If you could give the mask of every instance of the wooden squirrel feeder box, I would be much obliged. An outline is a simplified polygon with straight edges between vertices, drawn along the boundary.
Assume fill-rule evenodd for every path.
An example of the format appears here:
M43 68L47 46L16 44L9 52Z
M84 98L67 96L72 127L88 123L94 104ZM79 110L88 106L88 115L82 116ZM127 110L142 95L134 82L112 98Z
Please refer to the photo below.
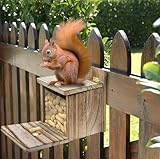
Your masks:
M1 127L2 132L10 138L14 142L19 145L22 149L29 152L38 150L50 147L56 145L69 142L70 141L92 135L104 131L104 102L103 93L103 85L100 83L96 83L92 81L85 80L83 85L68 85L57 87L48 85L50 81L54 80L54 76L49 76L45 77L41 77L37 78L37 82L40 84L41 106L41 121L29 122L27 123L15 124Z

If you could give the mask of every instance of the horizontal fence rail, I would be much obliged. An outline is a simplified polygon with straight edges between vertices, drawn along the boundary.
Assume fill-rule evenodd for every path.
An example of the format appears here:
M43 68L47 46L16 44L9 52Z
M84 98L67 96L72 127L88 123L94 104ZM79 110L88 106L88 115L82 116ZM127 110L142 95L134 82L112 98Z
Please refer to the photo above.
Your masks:
M146 148L146 142L152 137L160 133L160 109L159 105L160 101L159 95L150 92L142 93L140 91L144 88L136 83L143 77L142 68L141 71L141 78L131 74L131 50L128 38L123 30L119 30L114 37L110 53L110 68L108 69L104 67L104 50L101 35L98 28L94 28L88 37L87 48L91 54L92 58L92 68L88 76L88 80L97 77L103 83L104 91L103 95L105 104L109 105L109 116L106 116L106 112L104 109L104 122L109 121L109 146L104 146L105 137L104 132L101 132L87 137L49 148L43 150L30 153L23 151L8 138L1 133L1 158L6 159L41 159L76 159L147 159L160 158L160 151ZM43 113L40 108L41 104L41 98L43 94L42 88L36 81L37 77L44 76L53 75L54 71L46 69L40 67L41 59L41 51L43 47L45 39L50 39L48 28L46 24L43 23L39 31L36 29L36 25L32 22L28 28L23 21L19 26L14 22L10 24L6 22L4 24L0 23L0 73L1 83L0 100L1 104L0 111L0 125L6 125L40 120ZM160 42L160 38L157 33L153 33L145 43L142 55L141 64L141 69L146 62L159 59L155 59L155 49ZM139 118L139 141L130 142L130 115L133 115ZM52 33L53 37L58 26L56 26Z

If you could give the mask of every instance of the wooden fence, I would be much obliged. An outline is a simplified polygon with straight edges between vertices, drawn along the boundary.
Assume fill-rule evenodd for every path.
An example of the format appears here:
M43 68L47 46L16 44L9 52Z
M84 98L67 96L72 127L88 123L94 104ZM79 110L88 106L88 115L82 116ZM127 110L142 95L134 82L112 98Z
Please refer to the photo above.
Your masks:
M105 92L103 95L105 101L109 106L110 115L106 118L109 118L109 147L104 147L104 134L103 132L81 139L63 145L59 145L54 147L45 149L41 151L29 153L23 151L6 137L1 132L1 159L38 159L40 158L47 159L55 158L54 159L105 159L156 159L160 158L160 150L150 149L145 147L147 140L160 133L160 99L158 95L148 92L142 94L141 91L143 87L135 83L141 78L131 74L131 50L128 39L124 31L118 31L114 38L110 54L110 69L104 68L104 54L101 36L98 29L94 28L89 37L87 47L92 54L92 69L88 77L89 79L93 76L99 77L104 86ZM9 24L5 21L4 25L0 24L0 91L0 124L5 125L30 121L40 120L41 111L40 108L40 87L36 80L37 77L41 76L52 75L54 72L38 67L41 61L40 52L44 43L44 39L49 39L48 27L44 24L43 24L38 34L35 24L31 23L28 30L25 24L22 22L18 28L16 23ZM141 67L146 62L155 59L154 54L156 46L160 43L160 38L157 33L153 33L148 39L144 46L141 63ZM139 126L139 141L130 142L130 115L136 116L140 119ZM88 147L84 149L84 144Z

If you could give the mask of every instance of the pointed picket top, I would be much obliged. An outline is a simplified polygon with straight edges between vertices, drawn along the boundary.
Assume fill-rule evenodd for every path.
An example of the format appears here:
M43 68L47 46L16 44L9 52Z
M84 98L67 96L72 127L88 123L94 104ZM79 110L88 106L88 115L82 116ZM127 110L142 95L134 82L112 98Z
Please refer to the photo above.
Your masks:
M22 47L27 47L27 31L26 26L24 22L22 22L20 23L19 32L18 41L18 45Z
M8 43L9 41L9 26L8 22L5 21L4 26L3 24L2 36L3 42Z
M117 72L128 75L131 73L131 51L130 44L128 38L126 34L123 30L119 30L116 34L113 40L110 54L110 66L111 70Z
M11 26L10 39L10 43L14 45L18 44L17 43L17 26L16 22L12 22Z
M54 39L56 31L58 30L60 26L58 25L56 25L54 29L52 35L53 40Z
M99 28L93 28L93 29L90 34L87 44L87 48L91 55L92 66L93 65L97 67L102 68L104 67L104 46L103 48L102 38L100 33L98 29Z
M39 34L39 50L41 51L44 45L44 43L46 39L49 40L49 33L47 25L44 23L43 23L40 29Z
M2 40L2 23L0 21L0 43Z
M37 49L38 47L37 48L38 42L37 44L38 40L38 39L36 27L34 23L31 23L29 27L28 34L28 47L32 49Z
M158 33L152 33L148 39L147 40L144 46L141 59L141 75L143 78L143 73L142 71L143 65L147 62L155 60L155 52L156 48L158 45L159 43L160 45L160 35L159 37Z

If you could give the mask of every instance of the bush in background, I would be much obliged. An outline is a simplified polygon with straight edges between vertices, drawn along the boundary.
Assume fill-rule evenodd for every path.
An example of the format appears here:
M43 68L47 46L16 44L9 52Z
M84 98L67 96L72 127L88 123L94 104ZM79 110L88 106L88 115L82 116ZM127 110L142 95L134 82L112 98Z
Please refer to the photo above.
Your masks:
M138 47L142 47L147 39L151 33L155 31L160 32L160 28L156 30L153 29L152 24L160 15L160 1L156 0L117 0L113 1L105 0L100 4L99 8L99 12L95 19L95 22L100 31L102 35L102 36L106 36L112 38L113 38L117 31L121 29L125 31L127 35L132 46L137 48Z

